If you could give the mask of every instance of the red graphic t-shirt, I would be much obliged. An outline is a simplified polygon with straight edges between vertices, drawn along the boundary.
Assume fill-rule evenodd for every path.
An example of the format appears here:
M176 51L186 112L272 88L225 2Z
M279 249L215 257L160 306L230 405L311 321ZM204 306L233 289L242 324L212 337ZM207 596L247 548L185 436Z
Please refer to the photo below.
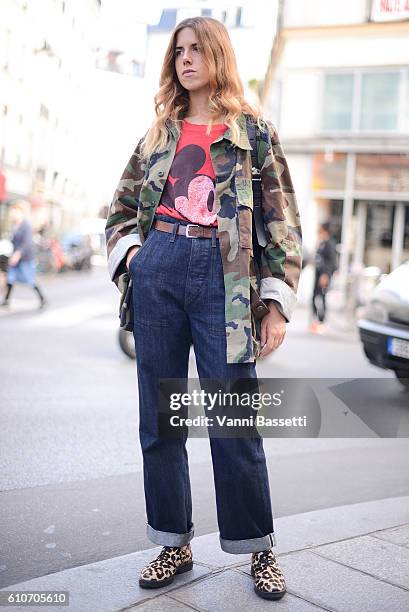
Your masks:
M206 135L207 124L193 124L182 119L182 128L175 154L156 214L163 214L188 221L200 225L217 226L217 219L215 209L215 175L210 156L210 144L226 131L228 126L224 124L214 124L210 134Z

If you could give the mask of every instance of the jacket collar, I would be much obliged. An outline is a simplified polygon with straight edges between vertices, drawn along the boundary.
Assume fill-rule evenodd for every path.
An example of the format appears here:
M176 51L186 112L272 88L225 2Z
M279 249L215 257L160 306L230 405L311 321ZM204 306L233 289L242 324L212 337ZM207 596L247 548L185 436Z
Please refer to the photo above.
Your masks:
M246 118L243 112L238 116L237 122L239 129L239 137L238 146L245 150L251 150L252 148L249 141L246 124ZM177 122L169 118L165 122L165 123L176 142L179 138L179 131L177 126ZM230 127L221 136L217 138L214 142L218 142L224 138L232 142L232 131Z

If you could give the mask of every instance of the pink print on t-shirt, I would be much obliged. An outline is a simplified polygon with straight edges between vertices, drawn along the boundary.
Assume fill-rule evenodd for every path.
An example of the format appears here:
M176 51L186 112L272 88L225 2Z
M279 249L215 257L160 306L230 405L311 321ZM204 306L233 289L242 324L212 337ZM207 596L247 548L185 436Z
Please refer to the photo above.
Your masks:
M182 131L159 206L156 210L157 214L165 214L202 225L217 225L217 219L214 205L215 199L215 176L210 156L210 144L227 129L227 125L221 124L214 125L210 134L206 135L206 125L192 124L182 120Z

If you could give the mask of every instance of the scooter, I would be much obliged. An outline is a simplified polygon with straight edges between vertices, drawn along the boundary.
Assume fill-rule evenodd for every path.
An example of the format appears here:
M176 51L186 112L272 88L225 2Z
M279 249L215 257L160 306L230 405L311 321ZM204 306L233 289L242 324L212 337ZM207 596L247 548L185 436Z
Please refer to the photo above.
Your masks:
M125 330L120 328L118 331L118 338L119 344L122 350L130 359L135 360L136 357L134 340L133 333L130 331Z

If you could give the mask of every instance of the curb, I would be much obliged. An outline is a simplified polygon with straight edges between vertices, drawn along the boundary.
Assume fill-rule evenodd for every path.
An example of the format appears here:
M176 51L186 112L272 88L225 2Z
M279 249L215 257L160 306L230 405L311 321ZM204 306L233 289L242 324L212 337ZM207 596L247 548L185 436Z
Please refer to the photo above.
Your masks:
M78 612L115 612L136 607L140 610L197 610L210 609L174 598L175 592L211 579L217 581L217 605L212 610L230 609L229 598L233 596L228 581L244 580L251 593L252 581L248 580L250 554L232 555L220 550L219 533L215 532L194 538L191 543L195 563L193 571L179 575L176 582L157 591L138 588L139 569L161 551L161 546L69 569L6 587L0 591L52 591L65 590L70 592L70 606L47 606L48 611L69 609ZM344 542L379 531L409 524L409 495L313 511L275 519L276 541L275 553L287 559L309 550L324 545ZM306 597L302 608L298 604L285 609L296 610L320 609L321 605L312 602ZM243 603L245 611L261 609L263 602L254 595L251 607ZM288 588L287 601L303 598L302 594L292 595ZM5 612L14 610L16 606L1 606Z

